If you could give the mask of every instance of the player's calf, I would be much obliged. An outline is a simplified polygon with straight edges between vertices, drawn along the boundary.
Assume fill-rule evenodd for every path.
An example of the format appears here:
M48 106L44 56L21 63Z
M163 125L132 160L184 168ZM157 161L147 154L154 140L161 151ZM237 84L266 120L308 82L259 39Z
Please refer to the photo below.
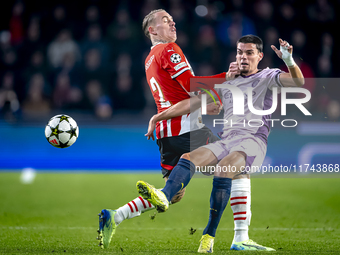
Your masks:
M178 203L176 202L182 201L180 200L184 197L185 193L185 188L183 188L183 189L176 193L176 194L171 200L171 204Z
M185 193L185 188L182 189L176 193L172 199L171 200L171 204L177 203L178 202L184 197ZM168 178L169 177L165 177L164 179L166 183L168 179Z

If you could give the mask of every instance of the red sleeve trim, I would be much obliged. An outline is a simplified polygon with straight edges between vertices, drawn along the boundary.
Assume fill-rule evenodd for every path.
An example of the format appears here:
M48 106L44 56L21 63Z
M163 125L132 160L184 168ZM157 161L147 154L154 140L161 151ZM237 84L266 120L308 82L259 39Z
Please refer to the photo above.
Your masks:
M225 77L226 73L224 71L223 73L211 76L194 76L190 73L192 72L187 72L185 71L180 75L176 77L176 79L186 91L191 91L189 92L196 91L200 91L200 88L204 88L210 90L214 88L215 84L221 84L226 81Z

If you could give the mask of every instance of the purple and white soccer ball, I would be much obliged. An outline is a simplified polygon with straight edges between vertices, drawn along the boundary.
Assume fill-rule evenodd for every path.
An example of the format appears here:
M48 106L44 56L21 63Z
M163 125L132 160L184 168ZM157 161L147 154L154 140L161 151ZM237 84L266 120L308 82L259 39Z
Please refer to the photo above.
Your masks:
M45 131L45 136L48 142L55 147L60 148L66 148L74 144L77 139L79 135L79 129L77 124L75 120L71 117L67 115L62 114L54 116L50 119L46 126Z

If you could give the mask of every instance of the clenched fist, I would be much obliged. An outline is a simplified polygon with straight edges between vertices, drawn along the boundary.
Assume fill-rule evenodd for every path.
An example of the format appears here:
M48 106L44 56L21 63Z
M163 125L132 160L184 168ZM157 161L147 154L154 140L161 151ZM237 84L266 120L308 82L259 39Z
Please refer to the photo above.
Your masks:
M238 65L237 62L233 62L231 63L230 63L228 72L226 74L226 78L227 82L229 80L233 80L236 76L240 75L240 70Z

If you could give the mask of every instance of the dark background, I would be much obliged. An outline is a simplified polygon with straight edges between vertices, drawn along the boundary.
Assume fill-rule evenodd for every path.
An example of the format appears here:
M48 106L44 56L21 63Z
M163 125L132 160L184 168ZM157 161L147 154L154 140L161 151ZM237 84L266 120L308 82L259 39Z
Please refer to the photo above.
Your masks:
M28 1L10 1L0 9L0 119L6 122L13 123L45 120L60 112L66 112L80 120L96 120L106 123L116 122L122 116L137 116L145 122L157 110L145 78L144 61L150 49L151 43L143 34L141 24L144 16L154 9L163 8L173 16L178 32L178 43L194 69L196 75L210 75L227 71L230 62L235 60L235 42L241 36L247 34L255 34L263 38L265 58L260 64L260 68L273 67L285 69L284 63L271 50L270 45L275 44L278 48L278 37L287 40L294 46L294 57L307 78L320 77L339 77L339 49L334 46L339 44L339 39L334 32L338 30L339 19L336 14L340 6L340 1L319 0L315 1L269 1L265 0L253 1L156 1ZM323 85L311 80L304 86L312 92L312 100L308 106L315 116L330 115L332 121L338 121L340 115L339 94L340 90L335 86L325 89Z
M21 169L28 166L37 169L71 170L159 170L159 157L158 146L144 137L149 119L156 111L155 103L145 78L144 62L152 44L144 35L141 28L143 17L154 9L163 8L172 15L176 24L178 36L177 42L193 67L196 75L210 75L226 71L231 61L235 61L236 39L246 34L255 34L263 38L265 58L260 62L260 68L273 67L285 69L285 65L270 48L271 43L278 47L278 37L287 40L294 46L294 57L307 79L304 87L311 91L312 99L305 105L313 116L305 116L294 106L288 107L286 116L281 116L279 106L272 119L296 119L300 124L295 128L283 128L278 121L271 132L268 142L268 152L264 164L283 165L310 163L336 163L340 152L339 137L340 132L339 75L339 39L337 35L339 20L337 16L340 1L265 1L153 1L9 1L0 8L0 122L0 169ZM65 149L54 148L46 140L44 134L45 125L51 117L62 113L70 115L77 121L80 131L79 138L75 144ZM212 120L204 116L204 123L211 128ZM212 130L216 133L221 130L220 126Z

